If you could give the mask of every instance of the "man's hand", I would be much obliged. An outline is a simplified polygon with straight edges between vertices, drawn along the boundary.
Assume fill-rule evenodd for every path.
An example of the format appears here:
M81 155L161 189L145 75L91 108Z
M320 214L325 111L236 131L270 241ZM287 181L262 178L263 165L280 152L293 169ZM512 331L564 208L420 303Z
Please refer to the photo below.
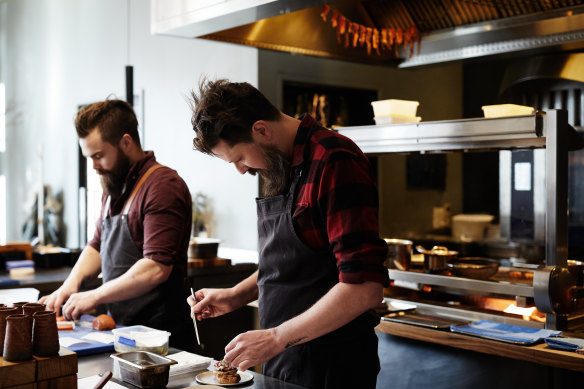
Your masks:
M250 331L240 334L233 339L225 348L226 354L224 358L226 362L243 371L249 368L262 363L272 358L283 351L285 347L277 337L277 330L273 329Z
M238 307L234 302L230 289L201 289L194 293L197 300L196 305L191 295L187 298L187 302L191 307L191 316L194 314L198 320L220 316L232 311Z
M63 315L66 320L78 320L81 316L83 314L97 307L98 306L97 295L96 291L86 291L88 292L75 293L71 295L63 307Z
M39 303L45 304L47 310L55 311L57 315L60 315L61 307L67 300L70 296L78 291L78 288L71 284L66 282L54 292L50 295L44 296L39 300Z

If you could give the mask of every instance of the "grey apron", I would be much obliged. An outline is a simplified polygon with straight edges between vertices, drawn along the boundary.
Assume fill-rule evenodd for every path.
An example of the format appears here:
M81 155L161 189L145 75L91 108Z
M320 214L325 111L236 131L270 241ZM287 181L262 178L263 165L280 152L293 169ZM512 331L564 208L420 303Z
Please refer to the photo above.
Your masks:
M272 328L305 311L330 290L338 281L338 272L334 255L329 248L321 251L314 250L301 241L294 230L292 215L295 192L303 170L297 168L287 195L256 199L258 216L259 258L258 286L259 290L259 316L261 328ZM263 373L281 380L314 389L329 388L375 388L377 374L379 370L379 360L377 356L377 339L373 328L379 321L378 316L370 310L339 329L306 343L291 347L263 364Z
M101 243L100 255L102 264L101 269L104 283L121 276L143 256L131 236L127 219L130 206L135 195L143 183L153 171L162 165L154 165L144 174L134 188L125 205L121 214L113 216L109 215L110 198L108 197L105 207L105 215L102 220ZM107 304L108 314L113 317L117 324L126 325L135 325L139 324L159 329L165 317L165 306L159 286L141 296L117 302Z

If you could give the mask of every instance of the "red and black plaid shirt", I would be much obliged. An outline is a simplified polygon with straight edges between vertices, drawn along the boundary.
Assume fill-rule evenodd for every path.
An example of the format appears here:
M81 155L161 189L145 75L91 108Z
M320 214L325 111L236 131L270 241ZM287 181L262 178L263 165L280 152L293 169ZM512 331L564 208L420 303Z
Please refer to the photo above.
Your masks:
M379 237L378 224L378 197L376 185L367 158L351 140L335 132L322 127L311 117L306 114L302 118L295 140L292 163L292 168L304 165L294 205L293 218L296 230L303 242L313 249L321 249L330 246L336 259L340 282L357 283L372 281L381 283L385 286L389 285L388 271L383 265L387 252L387 244Z

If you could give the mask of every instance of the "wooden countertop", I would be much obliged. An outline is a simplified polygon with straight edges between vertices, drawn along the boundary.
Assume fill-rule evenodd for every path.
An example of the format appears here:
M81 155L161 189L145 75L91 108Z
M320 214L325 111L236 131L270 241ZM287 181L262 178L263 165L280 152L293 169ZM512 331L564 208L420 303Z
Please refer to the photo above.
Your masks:
M401 337L427 342L488 354L530 362L552 367L584 372L584 356L576 353L551 349L544 343L531 346L523 346L485 339L468 335L453 333L448 331L425 328L406 324L385 321L381 321L375 330L377 331Z

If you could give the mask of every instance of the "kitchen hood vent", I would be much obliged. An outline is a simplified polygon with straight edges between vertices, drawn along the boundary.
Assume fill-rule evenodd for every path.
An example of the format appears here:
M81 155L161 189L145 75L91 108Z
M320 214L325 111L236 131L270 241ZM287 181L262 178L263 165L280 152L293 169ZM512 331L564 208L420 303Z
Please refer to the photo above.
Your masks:
M171 1L151 0L151 33L189 38L202 38L292 53L399 67L410 67L508 53L519 53L528 50L549 51L572 51L584 48L584 0L559 1L543 0L372 0L355 1L343 0L332 2L313 0L175 0ZM408 50L399 50L397 58L393 50L381 50L379 54L374 51L369 54L363 46L345 47L337 42L337 32L321 16L325 3L352 22L380 30L416 27L422 34L421 49L410 56Z
M578 130L581 130L584 123L584 53L558 53L519 59L508 62L499 91L500 102L517 104L530 106L542 111L547 111L551 109L562 109L568 112L568 122Z

